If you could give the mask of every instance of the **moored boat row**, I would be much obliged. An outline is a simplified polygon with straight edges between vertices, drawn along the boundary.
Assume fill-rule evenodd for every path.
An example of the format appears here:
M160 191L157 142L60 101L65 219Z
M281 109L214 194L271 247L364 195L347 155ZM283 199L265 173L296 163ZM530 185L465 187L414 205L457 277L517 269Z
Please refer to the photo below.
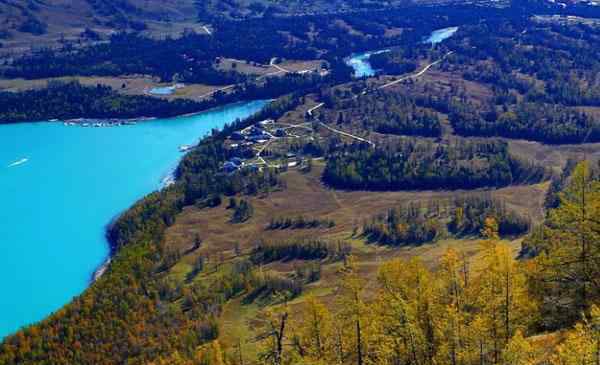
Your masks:
M110 120L105 120L83 119L77 119L73 120L63 121L63 126L91 127L99 128L102 127L112 127L134 125L138 124L136 120L116 120L118 119ZM58 122L58 120L51 120L51 122Z

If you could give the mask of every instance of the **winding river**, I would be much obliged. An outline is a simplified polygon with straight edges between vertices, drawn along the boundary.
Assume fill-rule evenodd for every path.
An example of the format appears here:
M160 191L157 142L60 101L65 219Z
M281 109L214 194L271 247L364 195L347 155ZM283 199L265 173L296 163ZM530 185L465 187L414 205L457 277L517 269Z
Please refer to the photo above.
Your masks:
M346 62L347 65L353 68L354 72L354 77L358 78L367 77L371 77L375 75L376 71L372 67L369 61L370 57L373 55L389 52L391 50L380 50L378 51L371 51L362 53L354 54L347 59Z
M390 52L389 48L384 50L372 51L354 54L346 59L346 64L354 69L354 78L371 77L376 75L376 71L369 62L370 57L373 55ZM440 43L454 35L458 31L459 27L451 27L447 28L439 29L433 31L428 38L423 41L423 43L429 43L433 45Z
M65 126L61 123L31 123L0 125L0 285L3 295L0 305L0 339L22 327L40 320L61 307L85 290L95 269L107 258L108 248L104 235L106 225L117 215L145 195L161 187L181 157L178 146L196 143L198 138L227 123L250 116L263 108L267 101L254 101L223 107L192 116L148 121L128 126L97 128Z

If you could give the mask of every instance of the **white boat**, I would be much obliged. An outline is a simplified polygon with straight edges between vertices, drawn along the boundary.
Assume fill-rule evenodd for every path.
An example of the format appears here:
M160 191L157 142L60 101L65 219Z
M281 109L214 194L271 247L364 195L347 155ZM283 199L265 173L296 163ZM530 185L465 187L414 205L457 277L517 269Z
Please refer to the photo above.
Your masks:
M182 152L186 152L192 149L193 147L194 146L186 145L182 145L180 146L179 147L179 151Z
M23 164L29 161L27 158L23 158L8 165L8 167L15 167Z

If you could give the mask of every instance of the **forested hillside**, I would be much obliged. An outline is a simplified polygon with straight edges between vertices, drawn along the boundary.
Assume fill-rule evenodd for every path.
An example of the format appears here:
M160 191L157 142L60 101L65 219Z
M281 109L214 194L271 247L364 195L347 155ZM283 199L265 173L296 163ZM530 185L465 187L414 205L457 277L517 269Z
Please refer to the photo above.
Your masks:
M529 162L520 161L509 155L507 145L500 142L478 143L467 142L459 140L449 145L438 145L431 143L398 143L393 146L373 149L366 145L350 146L332 154L328 159L324 174L324 181L334 187L344 189L389 190L471 189L485 187L500 187L512 184L529 183L538 183L546 177L544 169Z
M600 123L596 113L590 112L599 105L598 71L600 67L596 54L600 33L599 28L584 22L578 22L568 25L559 22L547 23L532 19L491 18L478 24L464 26L437 51L441 53L447 50L454 51L442 67L443 72L454 77L460 76L464 80L465 88L449 90L440 87L437 81L426 84L405 84L402 91L415 98L417 106L431 108L447 115L455 133L465 136L496 136L534 140L554 144L593 142L600 141ZM397 68L402 68L411 55L402 50L377 55L377 61L384 73L394 74Z
M0 121L13 122L59 118L120 118L179 115L241 100L272 99L260 113L214 131L188 150L175 170L175 183L143 198L113 221L107 231L112 257L106 272L81 295L42 322L23 329L0 342L0 365L95 364L226 365L597 365L600 336L600 116L600 24L588 19L540 17L556 11L579 12L585 5L563 7L538 1L513 1L510 7L466 4L396 7L405 1L333 1L289 2L230 0L164 4L203 22L175 37L152 37L143 32L122 32L85 44L69 44L8 59L0 66L4 77L42 78L74 75L118 77L139 73L167 82L208 83L218 90L205 98L167 100L143 95L126 95L109 86L50 81L44 89L0 93ZM127 27L144 27L135 20L167 21L137 0L99 2L88 0L89 8L110 18L128 15ZM347 61L354 52L390 50L371 57L374 76L355 78ZM425 41L434 30L458 25L458 32L437 45ZM317 62L315 70L285 69L279 61ZM52 3L30 2L42 11ZM269 70L260 75L247 71L253 67Z
M380 214L365 222L362 228L362 233L369 241L381 244L398 246L433 242L451 236L462 237L483 235L486 219L494 219L498 226L497 230L500 237L508 237L526 234L531 229L531 222L525 217L508 209L502 201L495 200L488 196L471 196L464 198L458 198L448 201L430 201L426 203L412 203L388 210L385 214Z
M326 106L330 110L327 114L327 120L335 119L336 125L355 126L361 129L369 129L382 134L388 134L430 137L440 137L442 133L442 126L439 118L434 109L418 105L419 101L410 95L379 91L361 98L355 98L336 91L322 96Z
M495 16L507 14L507 11L483 8L476 11L468 11L460 7L441 7L425 8L411 7L386 10L373 10L354 13L306 15L297 17L274 17L233 21L220 18L212 24L213 31L210 35L200 29L190 28L166 39L150 37L146 34L117 32L105 38L108 42L95 43L84 47L69 42L55 50L42 49L15 59L3 73L7 77L37 78L70 75L119 75L135 73L151 74L170 81L176 73L183 81L193 82L206 78L210 84L220 78L227 81L240 76L217 74L211 67L218 57L227 57L254 62L267 63L274 57L292 59L314 59L319 55L321 59L332 60L346 57L350 52L388 47L394 45L416 45L433 29L447 25L446 17L450 12L457 21L469 23L476 22L479 16ZM388 29L407 29L393 35L385 34Z

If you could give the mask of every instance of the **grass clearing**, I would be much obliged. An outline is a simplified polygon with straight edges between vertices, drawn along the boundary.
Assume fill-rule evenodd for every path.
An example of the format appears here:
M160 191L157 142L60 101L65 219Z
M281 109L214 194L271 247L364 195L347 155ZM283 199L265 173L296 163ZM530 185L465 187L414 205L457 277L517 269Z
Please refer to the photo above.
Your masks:
M248 198L254 208L254 215L247 223L233 224L229 222L232 212L226 209L226 199L221 207L200 210L194 207L186 208L178 218L176 224L167 231L167 241L170 247L175 247L183 252L190 248L197 233L202 238L203 244L199 250L182 258L181 262L171 269L170 275L177 280L183 280L195 258L201 255L209 256L211 265L218 261L229 261L235 257L235 245L239 244L243 255L248 255L259 239L271 241L318 237L332 242L344 241L349 243L356 258L360 275L367 281L367 295L374 294L377 289L376 277L380 264L398 258L407 260L418 256L428 267L436 268L441 256L451 247L464 253L475 263L478 259L481 239L448 239L420 246L398 247L389 247L367 244L361 237L353 236L354 228L361 225L363 219L409 201L428 201L434 199L446 199L457 195L474 193L465 191L362 192L358 191L348 192L329 189L321 183L320 176L323 166L316 164L311 173L305 174L292 170L281 174L287 185L285 190L274 192L268 195ZM256 355L257 317L262 309L256 304L244 304L241 298L236 298L226 305L220 321L222 343L235 353L241 341L242 353L250 358ZM303 294L288 303L293 312L298 310L309 294L317 296L324 302L335 304L343 261L330 262L326 259L321 262L321 280L305 286ZM493 191L493 195L505 199L510 207L529 214L536 219L542 219L542 205L547 183L533 186L515 186ZM272 217L300 215L334 220L337 224L332 228L285 230L265 230ZM263 270L288 276L307 262L299 260L276 262L263 266ZM206 270L194 280L210 280L211 270ZM520 247L520 240L510 241L516 255ZM533 199L521 199L525 194Z

